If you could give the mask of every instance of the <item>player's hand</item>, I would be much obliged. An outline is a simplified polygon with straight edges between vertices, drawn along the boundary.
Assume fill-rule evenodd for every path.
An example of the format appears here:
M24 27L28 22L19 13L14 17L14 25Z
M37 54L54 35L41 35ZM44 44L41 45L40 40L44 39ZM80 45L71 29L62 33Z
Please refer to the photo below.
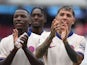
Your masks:
M68 27L67 23L62 21L61 24L61 30L60 28L61 32L61 38L64 42L65 41L67 40L68 32Z
M22 47L22 44L21 46L20 41L18 37L18 30L17 29L13 29L13 34L14 44L14 48L17 48L18 49Z
M24 33L19 37L21 41L20 43L22 44L22 48L26 48L27 47L28 35L27 33Z
M18 39L17 37L14 45L14 46L19 49L19 48L26 47L27 47L27 43L28 37L27 33L23 33Z
M54 21L55 21L53 27L54 27L56 32L59 34L61 33L60 28L61 28L61 24L59 23L61 23L59 19L55 18Z
M22 48L22 44L20 44L24 42L22 40L21 41L19 37L15 42L14 47L15 48L19 48L17 49Z
M14 43L17 41L18 37L18 30L17 29L13 29L13 33Z
M55 21L55 18L52 22L51 29L51 35L50 33L51 37L54 37L56 32L54 25Z

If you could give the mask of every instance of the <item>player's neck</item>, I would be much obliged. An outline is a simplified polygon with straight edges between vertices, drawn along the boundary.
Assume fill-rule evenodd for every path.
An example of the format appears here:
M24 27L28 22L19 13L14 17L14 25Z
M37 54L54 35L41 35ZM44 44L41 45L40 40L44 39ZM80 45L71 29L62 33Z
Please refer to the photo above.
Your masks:
M32 26L32 32L37 34L40 35L41 35L42 31L43 33L43 28L42 27L38 28L33 28Z

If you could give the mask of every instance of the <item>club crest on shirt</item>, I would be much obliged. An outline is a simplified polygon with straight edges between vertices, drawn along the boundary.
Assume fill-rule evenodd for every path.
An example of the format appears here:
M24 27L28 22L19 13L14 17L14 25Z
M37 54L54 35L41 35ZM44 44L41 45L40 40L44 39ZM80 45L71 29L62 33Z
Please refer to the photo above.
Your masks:
M29 50L33 53L35 49L33 46L29 46Z

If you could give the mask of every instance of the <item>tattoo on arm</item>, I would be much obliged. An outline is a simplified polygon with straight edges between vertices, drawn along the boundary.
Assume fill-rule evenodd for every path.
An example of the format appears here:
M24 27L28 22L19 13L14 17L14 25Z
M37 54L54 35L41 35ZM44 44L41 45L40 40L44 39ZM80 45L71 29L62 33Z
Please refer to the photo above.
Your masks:
M70 46L67 41L65 42L64 43L65 47L68 54L70 58L74 63L78 63L79 61L79 59L77 59L82 57L74 51Z
M37 58L41 58L47 51L52 41L53 37L52 38L50 34L49 36L43 43L43 44L36 49L36 56Z

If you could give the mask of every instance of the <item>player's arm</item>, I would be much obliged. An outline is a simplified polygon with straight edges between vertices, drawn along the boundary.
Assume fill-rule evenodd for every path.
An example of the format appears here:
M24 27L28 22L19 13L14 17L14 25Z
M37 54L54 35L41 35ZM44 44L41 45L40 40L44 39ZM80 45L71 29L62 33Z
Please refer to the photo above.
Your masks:
M24 33L21 37L20 39L24 42L21 42L22 46L22 48L24 51L31 65L44 65L43 62L42 62L36 58L33 54L33 53L30 52L27 47L27 43L28 37L27 33Z
M63 30L61 30L61 35L60 33L61 37L61 38L63 42L68 55L73 62L74 63L80 63L82 61L83 57L81 53L77 53L74 49L72 49L67 40L67 37L70 31L67 29L69 29L67 24L65 23L66 24L62 23L65 27L62 26Z
M15 38L18 36L15 34L17 33L13 34L14 40L14 47L12 51L10 53L6 58L1 58L0 63L0 65L11 65L12 62L18 50L18 49L22 47L21 43L20 45L21 40L18 39L20 38ZM6 40L3 40L2 43L1 42L1 49L0 47L1 51L3 48L3 51L5 47L3 46L2 45L4 43L5 43L7 42L3 42L4 41ZM4 52L1 52L2 56Z
M1 60L0 61L0 65L11 65L12 62L16 53L18 49L18 48L15 47L10 53L7 57L8 58L5 58Z
M54 24L55 20L53 20L51 28L51 32L49 36L47 38L42 44L43 45L39 45L41 46L37 47L36 51L36 55L34 55L38 58L41 58L47 51L51 43L53 38L54 38L55 34Z
M67 32L63 31L62 33L64 34L61 34L61 37L63 42L68 55L73 62L74 63L81 63L82 59L83 59L83 55L81 53L77 53L74 49L72 49L67 40Z
M23 48L24 51L31 65L44 65L44 63L36 58L28 49L29 48Z
M47 38L42 44L43 45L41 45L38 47L37 47L35 56L38 58L40 58L45 54L49 47L52 41L53 37L52 35L51 37L51 33Z
M67 41L64 41L64 45L69 56L71 60L75 63L80 64L83 58L83 55L79 53L78 53L72 49L70 45L69 45Z

